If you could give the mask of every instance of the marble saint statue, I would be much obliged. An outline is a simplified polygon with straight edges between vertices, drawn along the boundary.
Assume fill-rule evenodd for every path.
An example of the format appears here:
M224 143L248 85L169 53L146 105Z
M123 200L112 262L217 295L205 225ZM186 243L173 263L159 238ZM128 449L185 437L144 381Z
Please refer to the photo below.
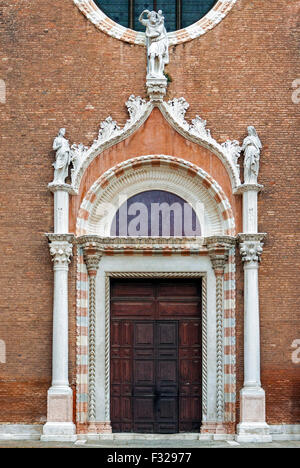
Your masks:
M65 137L66 130L62 127L59 131L58 136L54 139L53 148L56 152L56 160L53 164L55 170L54 173L54 183L60 184L64 184L66 179L68 175L68 169L71 162L71 151L70 147L69 142Z
M164 66L169 63L169 53L168 49L169 45L168 38L164 22L165 19L160 9L158 12L145 10L140 14L139 20L146 28L146 38L148 62L148 71L147 78L154 79L164 79ZM147 19L143 16L147 14Z
M257 184L257 182L259 171L260 156L262 145L255 128L252 126L248 126L248 136L244 140L242 148L244 152L244 184Z

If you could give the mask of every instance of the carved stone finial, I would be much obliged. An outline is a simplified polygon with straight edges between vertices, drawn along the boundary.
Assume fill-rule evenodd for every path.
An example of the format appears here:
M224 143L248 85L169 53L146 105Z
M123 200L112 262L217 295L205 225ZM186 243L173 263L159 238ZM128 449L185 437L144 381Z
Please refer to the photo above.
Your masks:
M148 61L147 70L147 84L148 94L152 100L156 100L161 101L166 94L167 80L164 74L164 66L169 63L169 43L167 33L164 22L165 19L160 9L158 12L145 10L140 15L139 20L146 28L146 35L147 57ZM147 20L145 17L147 14Z
M68 175L68 169L71 162L71 151L69 141L65 137L66 129L62 127L59 131L58 136L54 140L53 144L53 148L56 152L56 160L53 164L55 170L54 173L54 179L53 184L64 184L66 179Z
M94 141L94 144L102 144L104 143L114 136L118 135L119 134L121 130L116 121L113 120L111 116L109 116L100 125L100 127L97 140Z
M71 147L71 161L73 165L72 173L77 171L78 167L79 167L86 156L86 152L88 151L88 147L84 146L81 142L80 144L73 144Z
M211 140L212 139L210 130L206 128L207 122L207 121L203 119L198 115L196 115L196 118L192 120L192 124L189 130L191 134L202 138L207 140Z
M240 145L239 141L235 140L231 141L232 140L228 140L220 146L224 147L223 148L229 160L231 160L237 169L239 174L240 174L240 166L238 161L241 154L242 148Z
M260 155L262 147L261 141L259 138L255 128L252 126L248 126L248 136L244 140L242 149L243 149L245 157L244 162L244 184L257 184L258 177L259 171Z
M167 107L169 112L177 123L182 126L188 131L190 127L189 123L185 120L185 115L190 106L188 102L182 97L178 98L175 98L171 100L166 103L166 107Z

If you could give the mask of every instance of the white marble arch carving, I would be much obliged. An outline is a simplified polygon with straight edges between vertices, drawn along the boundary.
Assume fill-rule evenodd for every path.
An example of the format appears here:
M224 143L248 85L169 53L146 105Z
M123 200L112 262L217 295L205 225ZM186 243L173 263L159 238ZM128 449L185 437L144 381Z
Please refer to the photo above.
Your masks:
M203 237L222 235L235 235L235 224L230 203L219 185L202 169L184 160L163 155L150 155L130 159L107 171L92 185L82 203L77 222L76 232L77 236L84 235L110 236L111 226L116 212L124 202L136 194L150 190L164 190L175 194L182 198L194 208L200 222ZM203 184L203 179L211 184L209 188ZM159 166L151 165L154 159L159 162ZM188 171L193 171L195 176L191 176ZM216 193L220 201L216 202ZM224 216L225 211L227 215L227 220Z
M237 160L240 154L241 149L237 141L228 141L220 144L211 136L211 132L206 127L206 121L197 115L190 123L185 120L185 114L189 106L187 102L184 98L174 99L168 102L148 102L140 97L136 97L132 95L126 103L130 117L123 128L120 128L118 124L110 117L101 123L99 133L97 138L89 148L81 144L73 144L72 147L76 155L76 162L72 171L72 187L73 193L78 193L79 188L83 175L92 161L106 149L115 145L129 137L139 129L149 117L154 107L158 107L167 121L174 129L188 140L206 148L215 154L221 161L225 167L229 175L233 191L235 191L241 184Z

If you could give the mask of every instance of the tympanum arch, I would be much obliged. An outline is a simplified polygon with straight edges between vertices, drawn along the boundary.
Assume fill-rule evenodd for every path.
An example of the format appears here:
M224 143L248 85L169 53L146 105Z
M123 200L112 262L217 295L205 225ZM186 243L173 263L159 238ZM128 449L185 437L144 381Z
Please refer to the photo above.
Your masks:
M98 235L103 237L110 236L112 222L117 211L125 200L139 193L149 190L166 190L182 198L193 207L203 227L202 237L218 235L235 235L235 223L233 213L229 202L221 187L206 172L182 159L175 158L171 156L159 155L149 155L130 159L110 169L99 178L88 191L82 203L78 214L76 232L77 236L89 234Z

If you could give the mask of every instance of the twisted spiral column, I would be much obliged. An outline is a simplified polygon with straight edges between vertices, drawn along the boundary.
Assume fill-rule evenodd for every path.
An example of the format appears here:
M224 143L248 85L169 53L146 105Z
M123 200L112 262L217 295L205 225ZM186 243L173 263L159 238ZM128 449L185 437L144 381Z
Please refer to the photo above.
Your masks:
M227 239L225 236L220 238L213 237L208 240L208 250L216 278L216 433L226 433L225 423L224 378L225 369L224 368L224 286L223 288L225 266L228 260L230 248L235 244L235 239L228 237Z
M98 269L102 254L95 249L88 247L84 249L84 259L86 264L89 277L89 351L88 374L88 391L89 395L88 406L88 417L91 429L97 432L95 424L96 422L96 278Z

